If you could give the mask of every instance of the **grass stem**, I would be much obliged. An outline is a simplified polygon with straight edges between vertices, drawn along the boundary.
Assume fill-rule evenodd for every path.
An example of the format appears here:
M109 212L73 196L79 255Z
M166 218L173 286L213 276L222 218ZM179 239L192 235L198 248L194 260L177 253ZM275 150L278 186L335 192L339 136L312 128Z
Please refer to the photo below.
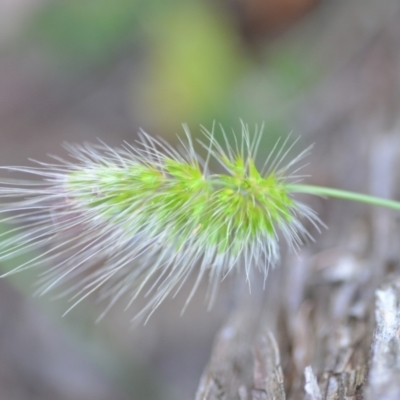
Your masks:
M296 184L291 184L286 186L286 189L290 192L298 192L337 198L347 200L360 202L384 207L393 209L400 210L400 202L392 200L386 199L381 198L369 195L342 190L324 187L310 185Z

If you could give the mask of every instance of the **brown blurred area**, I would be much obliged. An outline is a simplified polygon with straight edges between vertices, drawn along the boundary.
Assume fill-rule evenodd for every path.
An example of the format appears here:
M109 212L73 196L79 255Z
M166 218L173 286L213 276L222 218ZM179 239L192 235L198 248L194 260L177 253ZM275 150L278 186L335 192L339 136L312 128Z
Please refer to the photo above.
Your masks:
M263 0L233 0L234 7L238 10L237 14L244 37L251 42L264 40L271 36L282 34L296 23L307 17L309 13L322 1L320 0L271 0L267 1Z
M265 121L265 138L259 153L263 158L276 138L292 131L305 143L317 142L312 166L308 168L314 182L368 192L371 170L360 164L369 160L378 134L398 136L400 35L398 31L399 1L295 0L225 0L218 3L173 0L166 2L151 0L142 3L125 0L52 1L40 0L0 0L0 165L26 165L28 158L48 160L47 154L66 155L61 143L95 142L99 138L111 146L117 146L124 140L134 144L139 127L176 144L176 133L182 133L181 123L187 122L196 137L199 123L210 127L213 121L221 122L228 131L231 126L238 129L240 117L251 126ZM207 287L204 283L182 317L180 313L192 282L176 298L162 305L147 324L132 331L129 322L135 310L125 312L123 305L115 307L99 325L94 322L103 309L90 300L62 319L61 315L68 306L64 300L32 299L34 272L27 278L24 274L0 281L0 400L159 399L183 400L194 398L197 385L210 353L214 336L237 301L235 277L224 283L213 311L207 312L204 300ZM340 227L349 219L346 206L334 202L325 208L318 199L315 206L332 229L316 238L327 248L338 240ZM380 147L377 164L387 156L386 148ZM0 262L6 270L14 266L5 261ZM380 194L381 186L374 180L376 194Z

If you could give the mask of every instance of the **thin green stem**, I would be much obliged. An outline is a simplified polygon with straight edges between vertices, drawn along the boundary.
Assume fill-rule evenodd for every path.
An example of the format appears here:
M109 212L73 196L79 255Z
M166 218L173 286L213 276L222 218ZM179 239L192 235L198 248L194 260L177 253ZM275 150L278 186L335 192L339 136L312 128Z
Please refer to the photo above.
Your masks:
M308 193L310 194L319 195L338 198L353 201L361 202L384 207L400 210L400 202L368 195L342 190L324 187L310 185L296 184L290 184L285 187L290 192Z

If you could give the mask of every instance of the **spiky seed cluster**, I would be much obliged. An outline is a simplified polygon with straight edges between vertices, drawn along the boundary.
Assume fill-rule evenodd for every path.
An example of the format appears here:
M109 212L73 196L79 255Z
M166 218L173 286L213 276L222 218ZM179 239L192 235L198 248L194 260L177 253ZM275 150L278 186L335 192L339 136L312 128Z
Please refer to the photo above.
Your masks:
M75 162L58 159L59 164L40 164L35 168L7 168L41 176L43 182L1 181L0 194L3 199L10 198L9 204L3 204L1 213L8 213L3 221L15 224L0 244L0 261L22 253L29 253L40 248L40 253L18 267L12 272L43 265L47 265L40 278L40 295L58 287L61 295L69 295L75 305L96 291L100 299L109 298L109 304L105 312L121 297L129 295L129 304L141 293L150 299L142 313L149 315L171 292L176 293L192 272L198 275L188 302L205 274L209 273L211 302L214 297L220 280L236 266L245 268L247 275L254 266L261 269L266 277L269 267L274 265L279 257L278 236L280 231L291 247L299 247L303 236L309 236L301 221L304 217L317 226L320 222L312 210L291 198L286 186L296 175L289 170L308 153L308 149L286 165L282 165L290 149L277 144L268 156L261 172L257 169L254 161L261 136L261 129L251 138L247 127L243 126L240 142L230 147L225 134L226 150L216 141L213 134L204 130L207 143L199 142L207 151L207 158L203 160L196 154L188 130L186 143L181 142L183 150L178 152L167 144L142 132L141 140L136 147L126 144L121 149L112 149L104 145L67 146ZM213 157L226 171L222 174L210 174L208 165Z

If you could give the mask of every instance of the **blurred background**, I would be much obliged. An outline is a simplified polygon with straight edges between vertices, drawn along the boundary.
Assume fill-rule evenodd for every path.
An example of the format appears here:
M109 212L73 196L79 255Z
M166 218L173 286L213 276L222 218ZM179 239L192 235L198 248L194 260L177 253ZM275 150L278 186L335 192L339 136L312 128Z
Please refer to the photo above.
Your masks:
M133 144L140 128L153 135L159 135L174 144L177 134L182 134L182 123L188 124L195 137L201 124L210 129L214 121L240 132L240 118L251 126L266 124L259 157L265 156L278 137L301 136L299 151L314 141L317 145L308 171L313 175L309 182L363 191L370 191L370 171L356 163L370 153L376 134L398 136L400 58L399 4L396 0L215 0L146 0L0 0L0 165L28 165L28 158L47 160L46 154L64 155L63 142L75 143L103 141L117 147L124 139ZM116 308L99 324L94 323L102 309L89 301L80 305L64 318L60 316L68 306L62 301L32 298L34 274L26 273L0 282L0 400L51 399L91 399L184 400L193 398L202 372L208 360L214 336L235 302L235 278L224 284L213 311L207 313L204 301L205 283L181 318L180 313L191 284L175 299L164 303L146 325L130 330L131 313ZM315 206L326 222L342 220L337 207L324 208L318 200ZM319 239L327 246L335 240L335 225ZM384 159L387 149L380 149L378 161ZM12 268L17 261L7 261L6 269ZM385 191L377 185L375 194Z

